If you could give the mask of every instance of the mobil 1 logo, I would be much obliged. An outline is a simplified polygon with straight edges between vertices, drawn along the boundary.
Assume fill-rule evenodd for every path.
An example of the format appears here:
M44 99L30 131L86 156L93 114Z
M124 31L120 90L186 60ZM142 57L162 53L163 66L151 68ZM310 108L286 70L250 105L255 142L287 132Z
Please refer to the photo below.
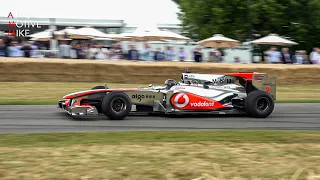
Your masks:
M132 99L136 99L139 100L140 103L142 99L154 99L155 97L155 95L149 95L139 94L135 94L131 96Z

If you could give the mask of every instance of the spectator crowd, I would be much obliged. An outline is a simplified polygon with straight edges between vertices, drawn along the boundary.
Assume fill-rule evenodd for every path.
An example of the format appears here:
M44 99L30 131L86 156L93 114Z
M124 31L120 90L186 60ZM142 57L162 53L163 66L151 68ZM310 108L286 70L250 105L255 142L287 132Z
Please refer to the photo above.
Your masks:
M159 48L153 49L149 44L145 43L143 48L139 50L133 45L129 45L128 49L125 53L120 43L114 43L111 47L107 48L101 44L96 42L76 41L61 41L59 45L58 57L66 59L81 59L104 60L118 60L125 59L135 61L171 61L175 60L184 61L192 59L196 62L201 62L204 60L203 55L203 50L199 47L195 48L192 53L193 57L188 57L187 53L183 47L175 49L171 46L169 46L164 49ZM281 52L275 47L273 47L264 53L267 57L266 62L276 64L280 63L285 64L320 64L320 48L314 48L310 55L307 55L306 51L297 51L293 53L290 53L288 48L282 48ZM39 52L44 44L35 42L27 41L18 42L13 40L8 42L7 39L0 39L0 57L39 57ZM214 50L209 52L207 61L217 63L224 62L224 57L221 51ZM238 57L234 57L234 63L241 63L241 59ZM54 56L49 54L48 57L52 57Z

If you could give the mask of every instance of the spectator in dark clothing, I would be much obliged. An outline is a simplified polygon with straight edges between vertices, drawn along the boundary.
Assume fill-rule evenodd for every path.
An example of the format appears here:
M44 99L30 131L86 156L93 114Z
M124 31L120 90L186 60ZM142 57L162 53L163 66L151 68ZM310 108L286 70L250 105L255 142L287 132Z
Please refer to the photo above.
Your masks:
M77 57L77 59L84 59L85 57L85 53L82 48L80 44L78 44L80 43L76 44L75 48Z
M5 57L6 55L6 46L3 40L4 39L0 39L0 57Z
M21 47L21 51L23 51L24 57L30 58L31 56L31 51L33 50L31 44L30 43L26 43Z
M196 48L194 52L193 51L194 55L194 58L195 62L201 62L202 60L202 53L200 48Z
M156 52L155 50L154 57L155 61L163 61L165 58L165 53L161 51L160 47L159 49L158 47Z
M282 61L284 64L292 64L293 63L291 54L290 53L288 48L283 48L282 51L281 55Z
M128 52L128 60L139 60L139 54L138 50L136 50L135 46L131 45L130 48L130 50Z
M123 51L120 43L115 44L115 47L112 49L113 55L112 59L114 60L118 60L123 58Z

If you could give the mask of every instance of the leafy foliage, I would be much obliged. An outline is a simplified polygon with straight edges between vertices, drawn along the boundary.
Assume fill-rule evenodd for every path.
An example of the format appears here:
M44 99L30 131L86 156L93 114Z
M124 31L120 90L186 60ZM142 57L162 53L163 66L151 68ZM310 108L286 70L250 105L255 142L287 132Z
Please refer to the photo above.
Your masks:
M227 1L227 0L179 0L175 1L180 4L181 13L179 13L179 17L182 21L183 28L188 32L190 37L196 40L207 38L217 33L221 33L229 37L237 39L241 41L246 41L250 36L250 28L254 38L258 38L256 35L264 36L270 33L276 33L282 36L289 37L300 44L294 48L310 50L314 46L319 46L320 44L317 39L319 37L320 29L320 0L246 0L245 1L239 0Z

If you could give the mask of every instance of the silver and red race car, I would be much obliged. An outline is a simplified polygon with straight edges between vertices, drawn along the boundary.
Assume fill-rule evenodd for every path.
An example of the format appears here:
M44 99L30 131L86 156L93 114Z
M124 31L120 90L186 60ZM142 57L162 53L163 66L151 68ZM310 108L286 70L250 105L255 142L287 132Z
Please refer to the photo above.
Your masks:
M182 74L180 83L172 79L165 80L165 86L154 86L151 84L145 88L120 88L110 89L105 86L98 86L91 89L66 95L59 102L58 107L66 111L71 115L77 116L88 115L97 115L103 112L110 120L121 120L134 113L158 114L172 114L201 113L208 114L217 113L221 114L232 113L236 113L245 114L251 117L258 118L266 118L274 111L274 101L276 98L276 77L269 78L266 73L250 72L227 73L209 74L202 74L186 72Z

